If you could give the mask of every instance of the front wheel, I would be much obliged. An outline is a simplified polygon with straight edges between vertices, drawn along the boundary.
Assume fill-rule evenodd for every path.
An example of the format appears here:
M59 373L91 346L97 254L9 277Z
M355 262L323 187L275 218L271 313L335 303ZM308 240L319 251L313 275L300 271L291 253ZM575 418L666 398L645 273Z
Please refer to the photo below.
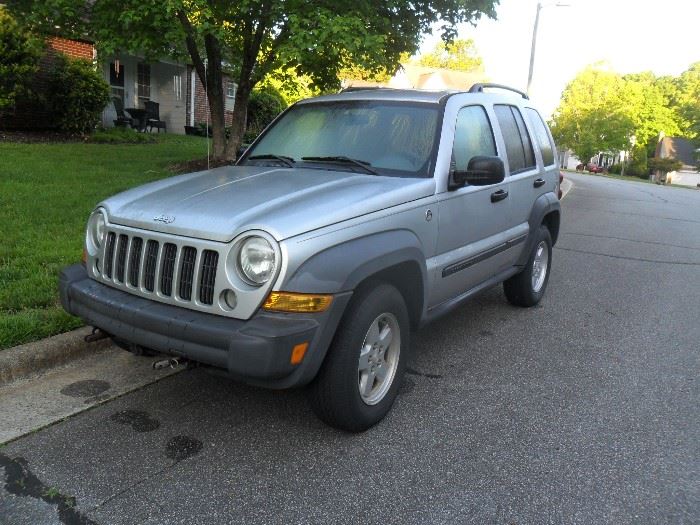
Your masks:
M551 234L546 226L540 225L537 231L534 244L526 265L522 271L504 282L504 291L508 301L517 306L530 307L538 304L544 294L549 279L552 255L552 245Z
M352 432L361 432L376 424L388 413L396 397L404 371L409 344L410 330L408 313L403 297L397 289L387 284L377 284L365 287L354 298L339 327L333 343L318 375L309 388L309 400L314 411L321 420L333 427Z

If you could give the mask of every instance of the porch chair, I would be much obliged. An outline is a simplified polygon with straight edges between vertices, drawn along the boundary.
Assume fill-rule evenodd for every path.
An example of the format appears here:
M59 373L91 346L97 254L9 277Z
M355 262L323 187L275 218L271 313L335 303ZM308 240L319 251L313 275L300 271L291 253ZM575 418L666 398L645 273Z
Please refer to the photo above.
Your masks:
M151 101L147 101L144 103L146 111L146 127L149 128L150 133L154 127L158 129L158 133L160 133L160 128L167 132L166 121L160 120L159 111L159 103Z
M134 122L132 118L126 115L124 108L123 101L118 97L112 97L112 102L114 106L117 115L117 119L113 121L116 128L117 127L134 127Z

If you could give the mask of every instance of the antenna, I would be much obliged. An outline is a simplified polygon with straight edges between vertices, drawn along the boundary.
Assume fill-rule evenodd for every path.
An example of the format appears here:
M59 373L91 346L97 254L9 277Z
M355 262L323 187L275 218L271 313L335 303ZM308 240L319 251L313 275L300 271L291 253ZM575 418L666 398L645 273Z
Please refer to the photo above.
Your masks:
M210 151L209 128L209 116L210 114L208 96L208 84L207 80L208 74L207 70L208 64L208 59L204 59L205 75L205 98L206 114L205 119L206 125L206 129L205 133L207 149L207 170L211 169L210 168Z

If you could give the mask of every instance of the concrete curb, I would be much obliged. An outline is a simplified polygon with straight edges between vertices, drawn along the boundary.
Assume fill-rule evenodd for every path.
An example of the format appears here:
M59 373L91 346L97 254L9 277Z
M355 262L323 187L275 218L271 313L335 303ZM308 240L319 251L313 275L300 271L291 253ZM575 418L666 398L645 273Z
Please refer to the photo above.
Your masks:
M93 343L84 342L83 337L91 333L91 327L84 327L76 330L0 351L0 386L21 378L25 378L29 376L66 363L89 353L93 353L107 347L111 344L111 340L106 339Z
M561 184L562 195L561 199L564 199L571 189L572 189L574 185L572 181L566 178L566 176L565 176Z

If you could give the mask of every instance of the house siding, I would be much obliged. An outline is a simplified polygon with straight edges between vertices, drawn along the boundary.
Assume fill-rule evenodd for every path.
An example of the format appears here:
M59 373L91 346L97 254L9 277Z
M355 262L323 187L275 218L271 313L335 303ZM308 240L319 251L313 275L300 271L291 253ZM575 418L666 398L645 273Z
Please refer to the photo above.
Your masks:
M208 115L208 108L205 88L193 67L188 66L189 80L187 83L187 123L190 124L191 120L192 110L194 112L194 125L205 124L208 120L210 123L210 118ZM231 126L233 117L234 100L226 96L225 119L225 126ZM194 110L192 109L192 99L191 95L192 83L192 76L194 79ZM224 95L226 92L226 84L233 81L228 76L224 76Z

